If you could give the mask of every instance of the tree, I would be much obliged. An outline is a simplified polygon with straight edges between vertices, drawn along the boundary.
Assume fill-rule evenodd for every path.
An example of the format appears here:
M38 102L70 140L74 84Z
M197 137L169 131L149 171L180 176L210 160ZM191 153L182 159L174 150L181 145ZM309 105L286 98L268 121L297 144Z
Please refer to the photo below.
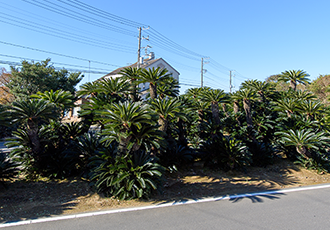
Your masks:
M302 113L306 115L307 120L309 119L314 120L317 115L322 114L322 113L324 110L323 105L321 102L313 100L304 100L299 102L298 110Z
M204 90L202 95L201 100L207 102L211 105L211 110L213 119L216 125L220 125L219 106L219 104L223 103L227 101L227 96L223 90L218 89L212 90L214 89L206 89L208 90Z
M308 159L312 157L311 149L317 150L322 146L328 146L329 144L329 137L323 132L316 132L316 134L313 130L309 129L305 130L304 129L295 131L291 129L283 132L277 132L276 135L280 135L281 139L281 143L282 141L285 146L292 146L296 147L296 151L300 154L305 158Z
M42 151L42 148L39 137L40 126L43 121L48 121L57 118L57 114L54 111L54 104L40 99L30 99L22 101L14 101L13 104L7 112L6 110L6 115L11 118L11 121L13 124L17 123L21 124L25 127L31 144L32 154L36 161L40 160L40 155Z
M288 117L290 118L294 113L297 109L298 101L290 98L283 98L274 102L274 109L275 111L286 112L287 116Z
M159 115L159 120L158 122L160 126L159 129L165 133L166 133L169 123L169 119L171 118L175 118L182 117L182 115L180 112L181 108L181 104L179 100L176 98L171 98L169 99L157 99L150 101L151 106L154 111Z
M130 103L128 100L123 103L121 102L108 105L102 113L106 129L105 132L107 134L110 141L116 140L119 144L118 149L118 155L123 156L128 153L128 146L130 142L134 137L139 130L143 130L144 126L153 125L154 123L154 119L152 119L152 115L149 106L146 104L142 104L142 102L136 102Z
M244 89L236 92L232 95L232 99L235 100L242 100L243 102L244 112L245 110L246 116L247 126L253 126L251 110L251 102L256 99L256 94L250 89Z
M5 68L1 68L0 71L0 104L7 104L12 102L13 100L14 102L14 95L10 93L10 89L6 86L10 81L11 76L10 74L6 72Z
M96 97L98 93L97 94L98 88L98 83L96 82L88 82L86 83L81 86L80 85L80 89L81 90L77 91L77 95L78 97L87 96L87 95L92 97Z
M6 85L10 90L10 92L18 98L28 98L29 95L35 94L39 91L43 92L52 90L55 91L61 89L65 91L70 91L73 95L75 91L75 86L81 81L83 76L79 73L69 73L66 69L56 70L50 63L50 59L46 59L45 61L39 62L33 63L35 62L22 61L22 66L18 68L11 66L11 78L10 82Z
M120 73L122 74L123 78L130 81L132 89L131 98L134 102L137 102L139 99L137 89L137 79L139 78L141 71L142 70L135 68L137 67L132 68L132 67L130 68L124 68Z
M322 103L324 103L328 104L328 98L330 95L329 84L330 86L330 75L320 75L317 79L313 80L309 86L308 85L308 90L309 90L315 94Z
M266 98L274 89L270 83L266 82L264 82L256 80L250 80L243 82L241 87L243 88L241 89L251 89L260 96L261 99L264 103L266 100Z
M131 95L131 88L130 83L125 80L125 79L119 77L117 78L109 78L103 79L97 83L97 87L96 92L110 95L115 101L117 101L122 98L127 98L130 93Z
M166 97L175 97L179 96L179 87L180 89L179 83L177 80L172 77L169 77L169 78L162 80L158 86L157 87L157 94L159 95L160 99L162 99Z
M38 94L31 95L31 98L35 98L45 100L49 102L50 103L54 103L58 109L60 114L61 114L61 117L63 117L66 111L69 109L74 107L74 96L68 91L58 90L54 92L53 90L49 90L51 91L41 92L36 93Z
M159 67L155 69L154 67L151 69L142 69L139 78L139 82L142 83L148 83L149 81L150 98L153 99L157 98L157 86L161 81L166 79L170 77L172 75L170 74L169 74L167 69L164 69Z
M278 81L288 82L289 80L290 84L290 87L295 91L296 91L297 83L300 83L305 85L310 82L308 77L311 76L304 71L302 70L289 70L284 72L281 73L279 79L278 77Z

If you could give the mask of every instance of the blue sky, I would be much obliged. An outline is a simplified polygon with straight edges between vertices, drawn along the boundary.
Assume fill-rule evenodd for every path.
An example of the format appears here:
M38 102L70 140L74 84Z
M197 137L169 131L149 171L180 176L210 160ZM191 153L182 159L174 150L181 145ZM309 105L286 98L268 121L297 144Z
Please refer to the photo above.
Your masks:
M95 80L104 74L88 74L89 64L92 70L105 73L137 61L138 26L150 26L150 30L143 30L143 36L149 36L149 42L143 39L142 46L153 46L149 51L155 52L156 58L162 57L180 72L181 94L188 88L200 85L201 57L210 57L209 63L204 65L207 70L204 80L204 85L229 91L229 70L233 70L235 90L237 90L241 82L248 79L264 80L268 76L292 69L301 69L309 73L312 80L323 74L329 74L330 45L328 40L330 20L328 16L330 1L316 0L312 1L280 0L214 0L198 1L194 0L142 1L125 0L117 1L95 0L6 0L0 0L1 14L0 61L5 62L19 62L23 59L44 60L51 57L54 66L75 69L86 70L85 77L82 83ZM78 8L82 3L94 7L93 14L82 11ZM121 17L114 19L122 23L110 20L106 12ZM28 48L51 52L47 53L29 49ZM102 21L93 22L90 17ZM8 65L0 64L8 70ZM109 19L100 17L100 13ZM62 55L74 57L69 58Z

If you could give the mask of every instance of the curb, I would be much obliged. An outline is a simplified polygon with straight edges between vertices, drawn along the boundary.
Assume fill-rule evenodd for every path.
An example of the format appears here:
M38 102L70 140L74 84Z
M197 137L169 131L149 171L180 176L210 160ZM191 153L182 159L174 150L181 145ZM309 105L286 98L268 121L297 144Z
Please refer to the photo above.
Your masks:
M132 208L121 209L102 211L93 212L87 213L83 213L71 215L67 215L55 217L43 218L31 220L23 221L12 222L8 223L0 224L0 228L15 226L25 225L39 223L54 221L65 220L79 218L89 217L103 215L119 213L136 211L152 209L181 205L199 203L211 202L224 200L228 200L240 198L268 195L303 191L314 190L319 189L330 188L330 184L322 184L324 185L319 185L302 187L286 189L249 193L234 195L225 196L193 200L174 202L156 205L147 206Z

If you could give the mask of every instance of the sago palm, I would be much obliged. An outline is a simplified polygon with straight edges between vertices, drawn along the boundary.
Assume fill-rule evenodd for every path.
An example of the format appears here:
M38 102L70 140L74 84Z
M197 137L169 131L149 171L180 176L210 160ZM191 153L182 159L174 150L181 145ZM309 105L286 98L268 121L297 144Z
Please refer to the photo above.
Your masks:
M305 129L299 130L295 130L289 129L291 130L274 133L282 138L280 140L284 145L285 146L293 146L295 147L297 152L303 156L304 158L308 159L312 157L311 149L317 150L322 146L329 146L330 138L323 133L324 132L314 132L314 131L310 129L304 130Z
M166 97L175 97L179 96L179 87L180 89L179 83L177 80L172 77L169 77L169 78L162 80L157 87L157 94L159 95L160 99L162 99Z
M128 95L132 93L132 89L130 83L128 82L123 78L117 77L119 78L105 78L98 82L98 86L96 91L99 93L102 93L106 95L109 95L115 99L115 101L119 100L121 98L127 98Z
M101 112L105 126L106 130L105 131L109 136L110 141L116 139L119 143L119 154L123 155L127 153L127 148L130 141L134 136L134 131L142 128L146 124L153 124L152 114L150 112L149 106L140 102L135 102L131 103L127 101L124 102L114 103L110 105L106 106L105 110Z
M158 129L166 133L169 124L169 120L172 118L176 118L184 116L181 112L181 105L180 101L176 98L172 98L166 99L167 98L164 99L157 99L150 101L151 107L159 116L159 120L158 121L160 127Z
M300 90L296 90L298 91L289 92L287 93L287 97L293 98L299 100L316 100L317 98L313 93L306 91Z
M138 101L137 84L137 79L139 78L141 71L142 70L135 67L131 67L129 68L125 68L119 73L122 74L123 78L129 81L131 85L132 89L132 92L130 96L133 101L136 102Z
M318 101L312 100L305 100L300 102L298 106L298 110L302 113L306 115L307 120L310 119L314 120L315 117L320 114L324 111L324 107L322 103Z
M39 130L39 126L42 121L48 121L52 119L56 119L56 113L54 113L54 104L48 102L44 100L36 99L29 99L29 100L13 102L13 104L9 110L8 113L12 120L12 123L18 123L26 125L27 133L30 139L32 145L32 149L33 153L37 155L41 152L41 148L40 141L38 135Z
M55 92L52 90L44 92L38 92L37 94L31 95L31 99L32 98L42 99L51 103L54 103L59 110L62 115L63 116L66 109L68 109L74 107L74 97L69 91L57 90Z
M197 88L190 88L186 91L186 95L189 97L196 98L200 96L203 90L203 88L201 87Z
M302 70L288 70L281 73L279 79L278 77L278 81L288 82L289 80L290 84L290 86L295 92L296 90L297 83L305 84L309 83L309 78L307 77L311 76L304 71Z
M246 113L246 117L247 125L249 126L253 126L251 110L251 103L257 98L256 94L251 90L253 89L244 89L236 92L232 95L232 98L235 100L242 100L245 113Z
M202 101L208 102L211 106L211 110L213 119L216 125L220 125L219 107L219 103L220 104L227 102L227 96L223 90L217 89L211 89L203 91L201 98Z
M272 103L274 103L274 110L277 111L283 112L287 114L287 117L291 117L297 109L298 103L298 101L293 99L287 98L283 98L281 99Z
M243 82L241 88L244 89L251 89L258 94L263 102L265 102L267 95L274 91L274 87L272 87L270 83L257 80L246 80L248 81Z
M159 67L155 69L154 66L153 68L147 69L142 69L139 78L139 83L149 83L149 85L150 95L151 99L155 99L157 96L157 86L159 83L159 82L168 78L172 75L170 74L169 74L167 69L161 68Z
M80 89L81 90L77 91L77 96L80 97L85 96L89 96L93 97L97 96L98 83L96 82L88 82L86 83L81 86L80 85Z

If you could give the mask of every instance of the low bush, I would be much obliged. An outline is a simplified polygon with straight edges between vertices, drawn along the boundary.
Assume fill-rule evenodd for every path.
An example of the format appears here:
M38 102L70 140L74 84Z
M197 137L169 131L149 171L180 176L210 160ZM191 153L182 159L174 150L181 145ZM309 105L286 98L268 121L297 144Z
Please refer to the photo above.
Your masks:
M138 155L132 155L114 157L110 155L106 154L101 155L95 158L91 164L98 162L99 165L94 168L92 172L91 180L97 191L104 194L109 197L113 196L121 200L127 200L137 198L148 198L153 191L161 189L161 179L164 169L163 167L153 161L153 159L147 154L141 151Z

